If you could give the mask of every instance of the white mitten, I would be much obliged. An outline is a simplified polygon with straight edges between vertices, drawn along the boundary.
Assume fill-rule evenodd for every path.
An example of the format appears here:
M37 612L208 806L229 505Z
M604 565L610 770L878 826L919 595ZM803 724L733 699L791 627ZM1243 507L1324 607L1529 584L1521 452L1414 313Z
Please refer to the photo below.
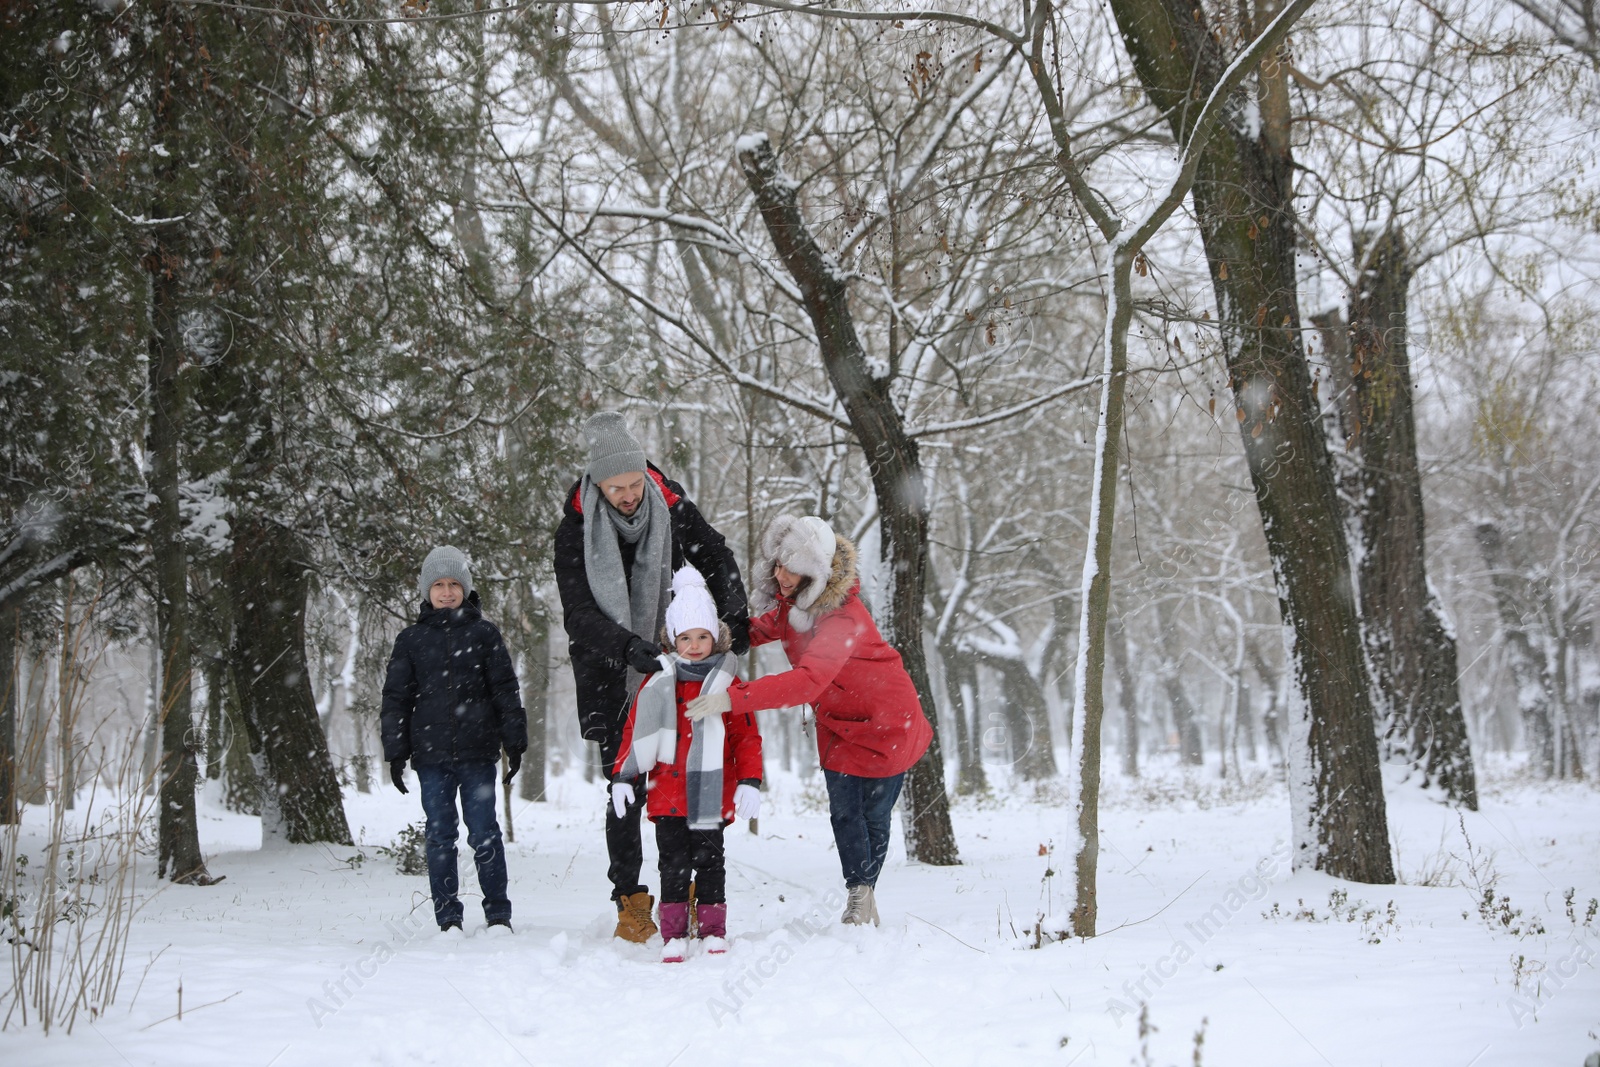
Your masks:
M685 716L692 721L697 721L716 715L724 714L731 710L731 698L725 690L719 692L698 695L685 705Z
M733 799L735 814L738 819L745 820L758 818L761 804L761 794L758 786L740 783L735 789Z
M626 807L634 802L635 798L634 790L631 784L627 782L613 782L610 788L611 800L614 813L619 819L624 816Z

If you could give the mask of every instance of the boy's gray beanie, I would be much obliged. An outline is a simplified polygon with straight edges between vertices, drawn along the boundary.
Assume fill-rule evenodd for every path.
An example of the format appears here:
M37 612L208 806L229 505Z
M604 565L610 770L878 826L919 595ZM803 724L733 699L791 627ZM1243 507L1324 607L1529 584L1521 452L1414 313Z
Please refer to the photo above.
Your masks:
M646 470L647 462L642 446L629 430L621 413L612 411L596 413L583 425L583 432L589 447L588 475L593 482L598 483L627 472Z
M464 597L471 594L473 590L469 563L465 554L453 546L445 545L431 550L423 562L419 579L419 591L424 601L431 601L430 592L433 583L443 578L453 578L461 584Z

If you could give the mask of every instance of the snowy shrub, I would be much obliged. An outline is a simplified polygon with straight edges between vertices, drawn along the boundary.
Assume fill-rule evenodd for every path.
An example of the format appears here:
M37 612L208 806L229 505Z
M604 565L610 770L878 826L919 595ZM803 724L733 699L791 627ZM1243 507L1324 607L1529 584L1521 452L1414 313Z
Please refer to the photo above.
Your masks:
M1315 906L1307 906L1302 898L1296 901L1297 910L1290 914L1285 913L1276 901L1262 918L1277 920L1287 917L1293 921L1320 924L1344 923L1353 924L1359 922L1364 940L1370 944L1379 944L1385 935L1394 934L1398 929L1398 909L1393 899L1381 910L1359 899L1352 901L1346 888L1338 887L1330 891L1327 910L1319 913Z
M393 859L398 873L405 875L417 875L427 873L425 822L419 822L402 829L390 846L376 846L375 852Z

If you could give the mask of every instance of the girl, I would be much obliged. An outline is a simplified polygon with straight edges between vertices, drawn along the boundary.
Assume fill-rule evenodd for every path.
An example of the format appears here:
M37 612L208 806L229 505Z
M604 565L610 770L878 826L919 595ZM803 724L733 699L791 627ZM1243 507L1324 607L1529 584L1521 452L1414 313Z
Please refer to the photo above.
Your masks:
M635 800L631 779L648 772L646 814L656 828L661 886L659 918L664 963L684 960L690 928L690 887L693 880L698 934L709 954L726 952L726 913L723 829L733 818L756 818L759 812L762 757L761 739L752 713L732 713L692 723L683 715L687 702L703 693L723 693L736 679L737 658L729 654L730 636L700 573L689 565L673 574L673 598L665 613L665 633L676 654L662 657L666 669L650 675L633 702L624 730L619 757L612 769L611 801L618 816Z

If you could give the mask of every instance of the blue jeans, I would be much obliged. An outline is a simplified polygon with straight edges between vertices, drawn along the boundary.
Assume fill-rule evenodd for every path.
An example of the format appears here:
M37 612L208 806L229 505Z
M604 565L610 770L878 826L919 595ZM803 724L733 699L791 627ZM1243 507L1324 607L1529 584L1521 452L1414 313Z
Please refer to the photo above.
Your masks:
M473 850L486 921L510 920L511 904L507 895L508 879L504 848L496 816L497 764L487 761L464 761L416 767L426 819L426 854L435 918L440 925L463 920L463 906L458 896L457 848L458 826L456 799L459 792L462 813L468 829L468 844Z
M866 778L823 769L829 797L831 821L846 886L875 886L887 854L892 810L901 791L904 773L884 778Z

